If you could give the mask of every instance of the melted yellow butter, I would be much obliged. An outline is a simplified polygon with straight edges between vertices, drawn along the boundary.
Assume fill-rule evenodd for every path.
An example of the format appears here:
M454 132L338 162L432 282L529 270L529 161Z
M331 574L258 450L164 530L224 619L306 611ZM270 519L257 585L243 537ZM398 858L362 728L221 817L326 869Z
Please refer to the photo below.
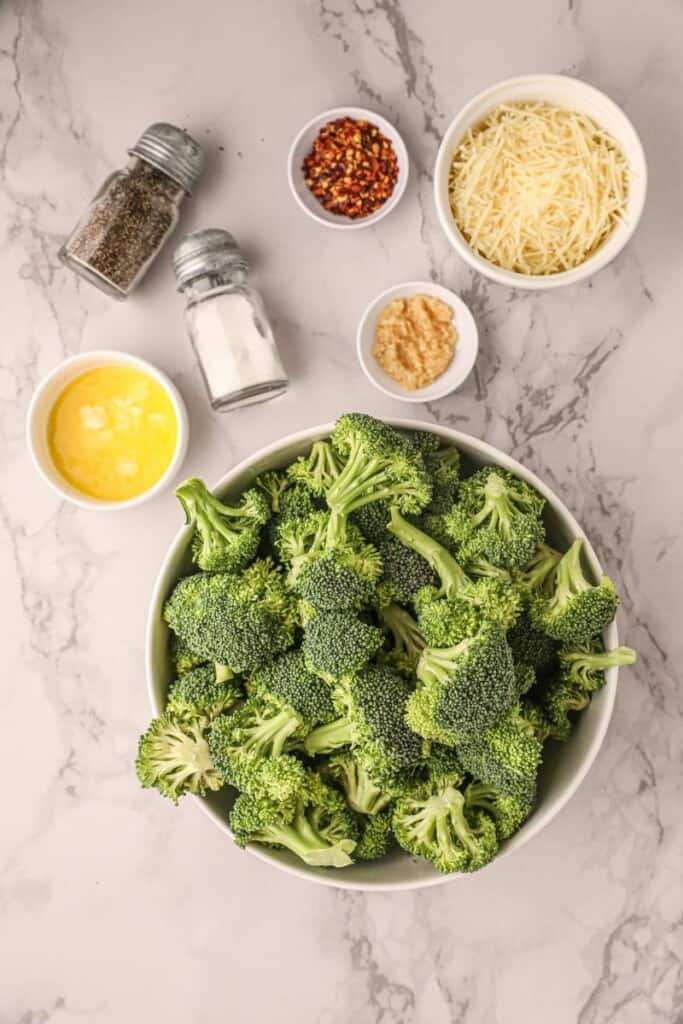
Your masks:
M87 371L71 381L60 394L51 410L48 425L48 443L51 456L59 473L82 493L100 500L121 501L137 496L150 488L162 477L173 457L177 445L178 427L176 414L168 394L155 379L143 371L127 366L107 365Z

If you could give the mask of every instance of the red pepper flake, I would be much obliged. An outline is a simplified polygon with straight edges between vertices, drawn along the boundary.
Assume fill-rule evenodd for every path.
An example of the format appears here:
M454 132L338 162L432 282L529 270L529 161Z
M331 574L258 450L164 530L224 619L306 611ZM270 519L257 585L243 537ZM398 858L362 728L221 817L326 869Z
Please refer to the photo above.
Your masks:
M311 151L303 161L302 170L308 188L328 212L354 219L367 217L381 207L392 194L399 175L398 160L391 141L384 136L376 126L365 120L343 117L325 124L314 141Z

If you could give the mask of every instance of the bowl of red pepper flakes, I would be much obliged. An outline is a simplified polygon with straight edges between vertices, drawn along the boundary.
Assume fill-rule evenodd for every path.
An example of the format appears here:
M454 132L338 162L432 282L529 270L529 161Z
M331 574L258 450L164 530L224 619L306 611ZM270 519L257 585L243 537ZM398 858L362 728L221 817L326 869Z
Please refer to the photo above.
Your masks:
M362 108L344 107L326 111L316 116L303 127L291 146L288 163L288 177L292 193L303 210L319 223L343 229L364 227L376 223L394 208L404 193L408 178L409 162L405 144L393 125L380 115Z

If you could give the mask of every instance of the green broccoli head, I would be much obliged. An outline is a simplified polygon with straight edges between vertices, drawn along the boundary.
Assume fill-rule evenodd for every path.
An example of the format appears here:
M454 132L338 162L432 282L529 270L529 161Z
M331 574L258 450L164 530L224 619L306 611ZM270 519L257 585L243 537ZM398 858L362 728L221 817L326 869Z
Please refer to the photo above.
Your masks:
M317 512L309 516L284 523L279 531L278 548L283 561L290 566L286 582L312 606L321 611L360 608L371 600L382 571L382 560L374 546L366 542L358 530L350 525L341 533L335 528L339 525L327 513Z
M179 676L186 672L203 665L207 665L207 659L200 655L193 653L187 645L175 634L171 634L170 641L170 657L175 671L175 675Z
M585 691L580 683L559 675L546 684L540 696L540 701L542 712L547 723L547 732L551 738L563 742L569 739L574 724L570 714L582 711L589 705L591 698L590 693Z
M620 602L612 581L605 575L596 586L588 581L580 564L583 541L579 537L557 564L554 575L554 586L550 594L535 592L530 599L530 613L534 625L551 637L567 646L586 643L598 635L614 618Z
M245 789L244 779L251 771L255 758L276 757L300 745L303 737L309 730L303 720L290 705L275 697L250 697L241 707L232 714L219 716L212 724L208 738L210 754L216 769L223 781Z
M496 623L487 623L474 635L449 648L425 648L421 656L417 672L419 682L431 695L431 707L438 725L457 732L484 729L498 720L512 705L516 697L516 684L512 657L503 632Z
M460 484L459 501L448 516L448 527L453 538L459 546L460 557L465 561L482 556L497 565L507 568L516 568L527 564L544 538L544 529L541 517L545 501L530 486L507 471L492 467L484 467Z
M389 426L365 414L351 413L338 418L331 440L334 449L344 461L339 475L327 492L327 502L335 518L343 520L351 513L369 503L387 501L398 506L402 511L418 513L430 502L432 486L424 464L423 456L411 441Z
M522 800L516 796L500 792L494 787L485 783L474 781L467 786L465 793L465 805L467 809L478 809L489 815L494 821L498 840L501 841L508 838L517 831L533 810L533 800Z
M259 475L254 482L254 487L262 493L265 497L273 514L280 513L280 505L282 496L290 485L290 481L285 471L271 470L273 471L267 471Z
M326 679L334 680L360 669L376 655L382 646L384 638L381 630L364 622L351 612L335 611L318 614L305 625L302 647L308 669Z
M181 674L174 682L169 691L167 701L167 713L174 717L203 717L211 719L235 706L240 700L242 695L239 686L231 682L218 681L215 665L203 665Z
M410 854L424 858L444 873L474 871L486 865L495 857L498 847L495 823L487 813L477 808L467 808L464 795L456 784L444 778L435 783L422 783L396 801L393 816L393 832L400 846Z
M296 619L296 604L285 588L281 573L269 560L257 560L239 576L224 573L191 575L178 582L164 608L164 616L170 628L194 654L227 666L235 673L252 671L292 644Z
M417 592L427 586L435 587L439 583L436 574L427 561L418 553L403 544L397 539L387 533L386 539L377 546L383 569L378 588L378 599L380 604L396 603L405 604L412 602Z
M302 485L315 495L320 497L324 496L336 480L341 468L341 460L328 440L319 440L312 444L310 452L306 455L301 456L288 467L287 474L292 482Z
M324 779L336 785L344 794L347 803L354 811L362 815L373 816L389 806L393 798L391 794L377 785L364 766L360 764L350 751L343 751L332 756L321 770Z
M429 587L422 588L415 596L415 605L421 630L430 646L444 647L453 645L475 634L488 622L497 623L505 631L512 627L521 613L521 598L519 590L509 582L488 578L470 582L459 595L450 599L441 597L439 591Z
M203 795L209 790L219 790L223 784L223 780L213 764L206 738L208 719L195 717L179 720L165 714L151 722L149 729L140 737L136 767L137 774L143 788L153 787L176 803L186 792Z
M270 516L270 509L267 499L259 489L253 488L243 493L237 505L227 505L218 500L199 479L188 479L174 491L185 511L187 524L194 527L192 548L193 560L199 568L211 572L238 571L246 566L256 555L260 540L261 528Z
M397 778L416 768L422 759L422 741L406 724L405 715L406 705L411 689L401 675L386 665L368 665L349 680L345 690L348 717L350 721L354 754L360 765L381 785L391 786Z
M278 809L280 813L293 814L301 794L307 783L307 770L302 762L296 757L286 753L274 756L263 757L253 752L233 757L234 775L232 781L240 790L264 804Z
M530 666L540 675L545 674L557 664L558 642L534 626L528 613L524 612L508 633L508 640L514 659L516 663Z
M514 796L523 803L533 802L542 752L542 743L537 734L533 723L525 717L523 708L518 704L491 727L477 732L464 733L459 737L456 749L463 767L476 779L488 784L505 793Z
M449 747L454 747L457 740L457 734L452 728L448 728L437 720L437 713L440 701L441 687L435 684L420 684L417 689L410 694L406 706L406 722L413 732L427 740Z
M272 697L291 707L300 717L303 723L311 728L319 724L333 721L337 715L332 699L330 686L307 668L303 650L287 651L256 672L251 678L249 684L249 691L251 695Z
M636 652L628 647L621 647L606 651L601 640L597 639L586 644L561 649L559 656L562 677L569 682L580 686L586 692L591 693L603 688L605 681L605 672L611 667L634 664L637 658Z
M393 811L392 806L388 806L372 816L362 818L360 824L360 838L354 851L354 858L359 861L369 861L378 859L390 852L395 842L392 827Z
M427 510L428 514L442 515L450 512L458 497L460 480L460 456L458 450L452 446L444 446L424 454L425 465L433 485L432 497Z
M293 807L289 802L279 805L270 800L241 793L230 814L230 825L236 842L242 846L252 842L289 850L307 864L319 867L344 867L352 863L351 856L355 849L358 837L358 824L340 794L324 784L315 773L307 772L305 782Z

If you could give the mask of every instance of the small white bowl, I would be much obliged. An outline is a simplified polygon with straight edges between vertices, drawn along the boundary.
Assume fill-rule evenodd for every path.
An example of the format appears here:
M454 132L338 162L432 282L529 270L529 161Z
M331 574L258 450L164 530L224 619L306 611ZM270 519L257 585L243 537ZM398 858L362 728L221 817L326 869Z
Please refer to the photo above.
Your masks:
M312 118L301 130L294 140L289 152L287 171L290 189L299 206L312 218L325 226L345 230L362 228L375 224L389 213L399 202L405 190L409 174L409 159L402 137L389 121L373 111L355 107L341 107L328 110ZM357 120L365 120L376 126L392 144L398 160L398 179L391 195L378 210L368 216L354 220L344 216L328 212L312 193L306 184L302 168L304 159L311 150L314 141L320 131L328 122L347 116Z
M189 436L188 416L184 402L178 390L167 375L145 360L127 353L111 350L96 350L75 355L58 364L40 383L32 397L27 414L27 442L35 467L47 484L63 498L83 508L108 511L134 507L148 501L168 486L177 474L186 454ZM178 424L178 434L175 452L164 475L151 488L136 496L122 501L107 501L89 497L70 484L57 470L50 455L47 436L49 416L55 401L70 382L89 370L109 365L119 365L132 367L148 374L162 386L172 403Z
M626 244L636 229L644 206L647 188L647 167L642 144L634 127L624 112L602 92L582 81L564 75L534 74L501 81L474 97L456 116L444 134L437 157L434 176L434 191L437 213L444 231L454 249L473 268L492 280L511 287L538 290L545 290L576 283L587 278L611 262ZM541 101L588 115L618 143L630 168L631 176L627 207L623 219L596 252L578 267L552 275L526 275L501 268L480 256L472 249L459 230L451 212L448 193L448 180L452 159L467 130L475 126L502 103L517 103Z
M478 329L469 308L455 293L437 283L420 281L402 283L386 290L375 298L363 313L357 332L357 353L360 364L366 376L375 387L390 397L403 402L422 403L437 400L456 390L468 377L475 363L478 352ZM391 301L398 298L408 298L416 295L427 295L440 299L453 309L453 322L458 335L453 360L447 369L431 385L412 391L406 390L386 373L372 354L377 321L384 307Z

